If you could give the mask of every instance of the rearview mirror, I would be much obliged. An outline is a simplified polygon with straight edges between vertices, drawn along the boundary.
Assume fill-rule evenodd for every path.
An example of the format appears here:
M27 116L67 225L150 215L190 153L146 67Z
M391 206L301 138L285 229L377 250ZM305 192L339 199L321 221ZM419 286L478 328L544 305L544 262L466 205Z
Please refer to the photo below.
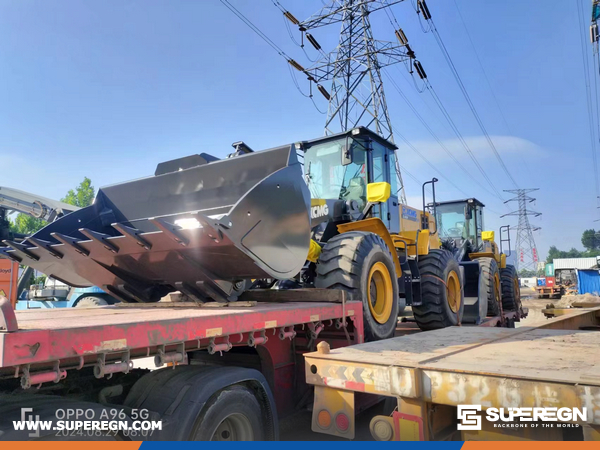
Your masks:
M346 136L345 144L342 148L341 161L342 166L345 166L351 164L353 160L352 149L352 144L351 140L347 137Z
M465 205L464 214L466 220L471 220L472 218L472 211L470 207L469 209L469 205Z

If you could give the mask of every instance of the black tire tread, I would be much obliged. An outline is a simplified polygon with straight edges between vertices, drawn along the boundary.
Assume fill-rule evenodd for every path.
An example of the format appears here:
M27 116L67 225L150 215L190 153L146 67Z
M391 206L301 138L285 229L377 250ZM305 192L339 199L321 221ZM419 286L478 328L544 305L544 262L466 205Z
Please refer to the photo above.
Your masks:
M515 267L511 265L507 265L506 268L500 270L502 297L503 311L518 311L521 307L520 295L516 295L514 291L514 279L519 277Z
M315 288L341 289L347 292L349 300L358 300L363 301L363 314L369 314L369 310L365 305L365 300L361 291L361 280L363 272L363 262L373 248L378 248L389 256L389 260L393 268L393 260L389 249L384 240L377 234L361 231L350 231L332 237L323 247L317 266L317 275L315 281ZM364 320L365 340L372 341L392 337L394 332L398 314L397 300L392 310L394 328L389 336L378 336L375 331L369 325L368 320ZM396 283L396 275L392 273L392 281ZM397 283L395 289L397 297Z
M441 249L432 249L428 254L420 257L419 264L419 270L421 278L421 289L422 305L412 307L414 317L421 330L433 330L456 325L447 314L443 302L446 302L446 286L438 279L444 279L444 272L448 266L453 266L452 269L460 276L460 271L459 266L453 256L449 251ZM462 294L462 285L461 288L461 305L463 305Z
M497 261L493 258L478 258L481 276L483 276L484 292L479 292L479 299L483 294L487 299L487 316L500 316L500 302L495 301L494 288L494 274L498 272L498 266Z

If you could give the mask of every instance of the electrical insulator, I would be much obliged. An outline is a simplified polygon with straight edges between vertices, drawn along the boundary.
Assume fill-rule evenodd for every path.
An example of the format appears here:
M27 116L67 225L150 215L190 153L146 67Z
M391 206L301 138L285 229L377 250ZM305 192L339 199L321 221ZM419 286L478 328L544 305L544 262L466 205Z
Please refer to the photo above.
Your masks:
M299 20L294 17L289 11L285 11L283 14L287 19L295 25L299 25Z
M592 44L598 41L599 40L598 27L596 23L595 23L590 26L590 39Z
M409 45L410 44L407 44L405 45L407 56L414 59L416 55L415 54L415 53Z
M417 73L421 79L426 79L427 77L427 76L421 64L417 59L414 63L414 66L417 72Z
M288 62L289 64L297 70L301 72L305 72L305 69L293 59L289 59Z
M407 37L401 28L400 28L394 32L398 40L401 45L407 45L408 43Z
M418 2L419 9L423 14L423 16L425 20L429 20L431 19L431 15L427 6L425 2L425 0L418 0L417 4Z
M314 37L309 33L306 33L306 37L307 39L313 46L316 50L321 50L321 47Z
M331 97L330 98L330 94L327 91L322 85L318 84L317 87L318 89L325 98L329 101Z

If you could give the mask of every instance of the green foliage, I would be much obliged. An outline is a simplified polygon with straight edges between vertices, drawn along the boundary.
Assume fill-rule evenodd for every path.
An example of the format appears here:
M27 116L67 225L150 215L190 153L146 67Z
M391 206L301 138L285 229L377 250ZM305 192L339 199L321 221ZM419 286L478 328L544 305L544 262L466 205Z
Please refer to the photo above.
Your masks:
M525 278L536 277L536 272L532 270L523 269L519 271L519 277L521 278Z
M592 229L588 229L583 232L582 236L581 241L584 247L589 251L597 250L600 246L600 231L596 233L596 230Z
M557 258L574 258L593 257L600 256L600 248L593 249L589 249L586 251L580 251L572 247L569 251L564 251L560 250L555 246L551 246L548 252L548 255L546 261L547 263L551 263Z
M33 234L46 225L46 222L41 219L38 219L22 213L19 213L16 218L14 223L11 223L11 231L14 233L18 233L23 234L28 236Z
M83 207L91 205L94 199L95 193L94 189L89 178L85 177L83 181L74 189L69 190L66 196L60 201L76 206ZM28 236L33 234L45 226L47 223L41 219L37 219L26 214L19 213L13 223L11 223L10 228L13 233L23 234Z
M91 183L91 181L88 177L84 177L84 180L77 186L75 190L72 189L68 191L67 195L60 201L62 201L69 204L81 207L85 207L91 205L93 201L95 196L95 192L94 188Z
M33 282L32 284L39 285L44 285L45 281L46 281L47 277L46 275L40 275L42 276L34 277Z

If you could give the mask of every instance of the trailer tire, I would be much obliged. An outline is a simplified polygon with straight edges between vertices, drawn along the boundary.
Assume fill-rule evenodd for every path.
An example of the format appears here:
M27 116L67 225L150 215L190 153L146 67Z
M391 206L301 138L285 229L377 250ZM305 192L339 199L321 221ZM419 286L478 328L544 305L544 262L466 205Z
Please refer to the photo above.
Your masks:
M431 249L428 254L420 257L418 263L421 280L421 305L413 305L412 308L415 320L421 330L433 330L457 325L461 322L464 309L464 300L459 265L449 250L437 249Z
M507 265L506 268L500 270L502 290L502 305L504 311L517 311L521 309L521 302L518 275L515 267L511 265Z
M385 242L378 234L360 231L351 231L332 237L324 246L318 261L315 288L340 289L348 292L348 299L363 301L364 332L366 341L374 341L394 337L398 316L398 284L393 259Z
M196 420L190 439L196 441L259 441L264 440L263 431L267 425L263 423L261 407L258 401L250 389L241 385L232 385L218 392L209 400Z
M476 260L479 262L479 286L478 295L480 303L483 299L487 304L487 308L482 309L487 312L487 316L499 316L501 311L500 307L500 303L502 300L501 279L500 274L496 260L493 258L480 258Z
M82 298L73 306L76 307L93 307L104 306L108 305L108 302L104 299L100 297L94 296L87 296Z

